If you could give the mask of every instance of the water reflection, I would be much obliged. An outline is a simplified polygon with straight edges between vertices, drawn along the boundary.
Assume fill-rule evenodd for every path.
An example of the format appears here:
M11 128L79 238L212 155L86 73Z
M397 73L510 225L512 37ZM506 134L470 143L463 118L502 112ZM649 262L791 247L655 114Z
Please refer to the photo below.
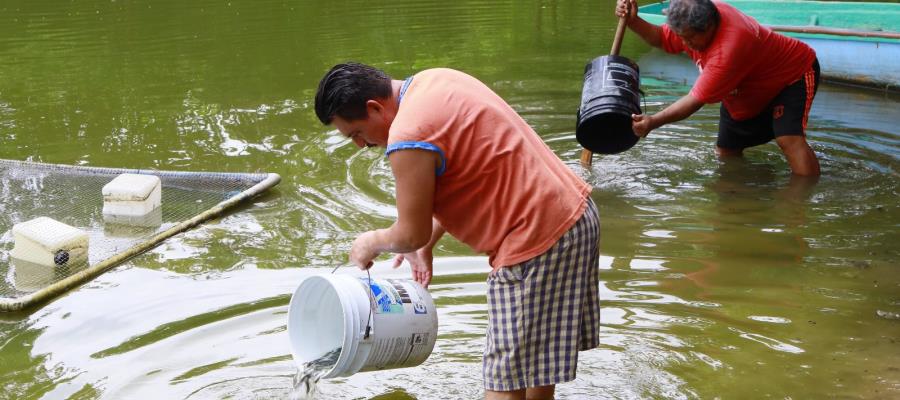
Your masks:
M808 251L809 245L799 232L808 220L806 210L818 179L793 176L780 180L771 164L754 162L739 158L726 160L719 164L716 178L704 185L715 195L715 206L712 214L707 217L712 230L710 234L710 248L715 251L717 260L729 261L742 258L752 258L769 263L800 264Z

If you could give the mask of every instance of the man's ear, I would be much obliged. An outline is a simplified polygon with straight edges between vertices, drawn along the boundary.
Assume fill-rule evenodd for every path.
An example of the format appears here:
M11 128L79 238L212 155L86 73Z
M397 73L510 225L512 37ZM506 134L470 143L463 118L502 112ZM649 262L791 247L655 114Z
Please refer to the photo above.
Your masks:
M367 113L370 114L374 112L378 114L383 114L384 110L384 106L379 102L377 100L371 99L366 101L366 105Z

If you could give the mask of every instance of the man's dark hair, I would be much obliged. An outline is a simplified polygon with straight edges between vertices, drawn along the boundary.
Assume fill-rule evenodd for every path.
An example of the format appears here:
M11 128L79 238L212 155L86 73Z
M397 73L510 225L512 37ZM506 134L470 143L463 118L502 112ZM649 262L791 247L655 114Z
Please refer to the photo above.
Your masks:
M320 81L315 98L315 107L316 115L323 124L329 125L336 115L347 121L362 119L366 117L366 104L367 100L389 98L392 90L391 78L381 70L367 65L353 62L348 62L335 65Z
M698 32L705 32L719 23L720 15L715 5L711 0L671 0L668 7L666 20L669 25L675 32L682 33L689 29Z

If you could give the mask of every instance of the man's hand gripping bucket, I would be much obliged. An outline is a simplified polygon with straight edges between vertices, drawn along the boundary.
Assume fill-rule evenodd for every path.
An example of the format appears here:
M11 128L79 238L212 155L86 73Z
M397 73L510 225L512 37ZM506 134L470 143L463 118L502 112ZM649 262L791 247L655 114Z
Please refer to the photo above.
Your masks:
M358 278L348 275L320 275L310 277L302 281L291 298L288 315L288 334L295 363L301 367L309 363L317 362L330 353L339 353L336 359L321 367L328 370L322 374L322 378L349 376L357 372L410 367L417 366L426 360L432 352L437 337L437 314L433 300L425 288L411 280Z

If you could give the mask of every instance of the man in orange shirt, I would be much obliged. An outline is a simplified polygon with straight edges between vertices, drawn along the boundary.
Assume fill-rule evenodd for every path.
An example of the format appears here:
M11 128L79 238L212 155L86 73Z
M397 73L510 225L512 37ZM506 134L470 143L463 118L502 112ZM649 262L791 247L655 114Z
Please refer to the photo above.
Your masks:
M362 64L348 63L334 66L320 82L315 101L316 114L323 124L332 124L360 147L384 146L396 182L397 220L392 226L363 233L353 242L349 260L365 270L381 252L396 253L395 268L405 260L411 264L414 279L427 287L432 277L432 248L446 231L479 252L487 253L492 269L488 279L488 332L482 367L486 399L552 399L556 384L575 379L578 351L597 347L599 340L599 218L590 194L591 188L568 168L513 109L485 85L469 75L449 69L427 69L403 81L390 79L383 71Z
M667 12L667 23L661 26L651 24L637 16L637 0L618 0L616 14L627 20L628 26L649 44L671 53L685 52L697 63L701 73L690 93L655 115L633 115L634 134L642 137L660 126L687 118L706 104L721 102L719 131L716 147L719 156L740 156L745 148L767 143L774 138L785 155L793 174L817 177L820 173L817 157L807 142L805 133L809 112L819 81L819 67L814 50L802 42L776 33L724 2L707 0L671 0Z

